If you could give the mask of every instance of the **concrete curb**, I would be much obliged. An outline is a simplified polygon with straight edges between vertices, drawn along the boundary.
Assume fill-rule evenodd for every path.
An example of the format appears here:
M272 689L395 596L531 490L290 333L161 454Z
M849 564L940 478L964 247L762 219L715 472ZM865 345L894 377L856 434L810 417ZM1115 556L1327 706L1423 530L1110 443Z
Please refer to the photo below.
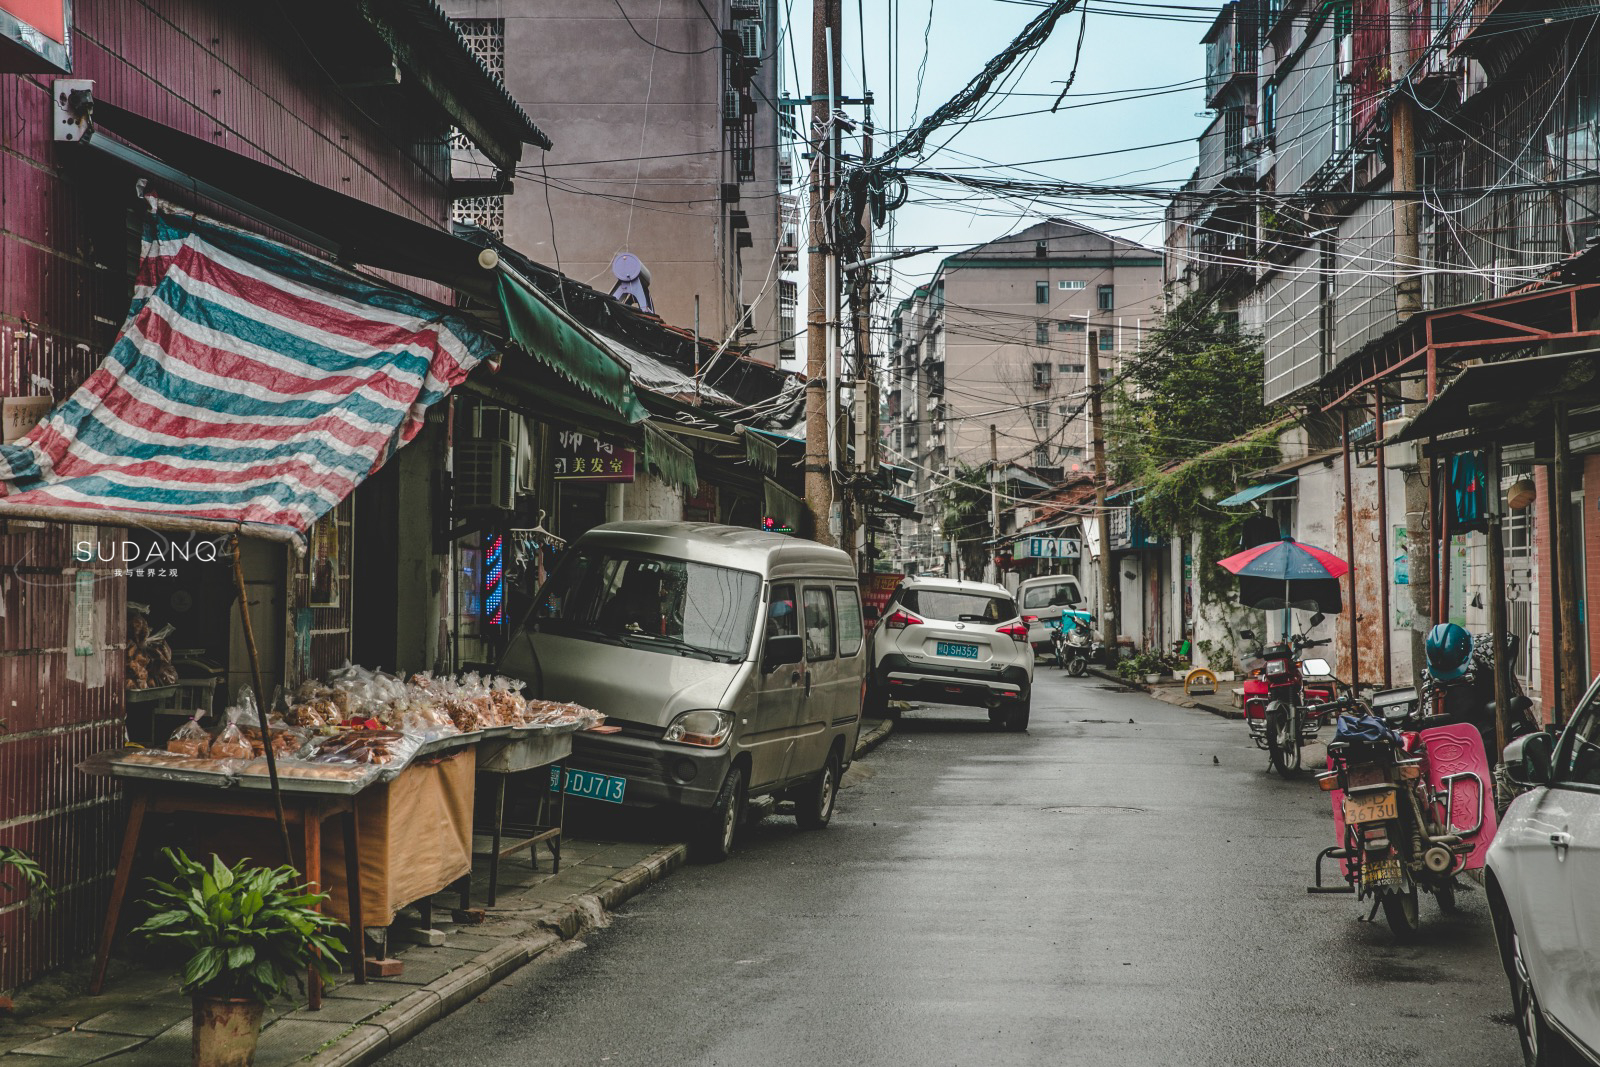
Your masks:
M895 723L893 719L884 719L876 727L866 734L859 736L852 759L859 759L882 743L893 731Z
M339 1040L303 1061L318 1067L359 1067L373 1062L415 1036L438 1019L475 999L491 986L559 944L596 926L595 917L631 898L683 865L688 854L684 844L662 847L645 860L617 874L594 893L562 907L540 924L548 928L530 937L510 940L480 954L472 961L408 995L363 1023L357 1024ZM550 931L547 926L558 926L560 933Z

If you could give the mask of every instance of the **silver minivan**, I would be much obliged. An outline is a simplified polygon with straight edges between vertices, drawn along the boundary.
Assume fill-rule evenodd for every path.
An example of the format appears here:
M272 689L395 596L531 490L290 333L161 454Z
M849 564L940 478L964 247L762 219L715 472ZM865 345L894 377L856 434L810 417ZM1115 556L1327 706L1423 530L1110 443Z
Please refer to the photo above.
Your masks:
M1028 641L1035 653L1048 654L1052 651L1053 633L1064 610L1076 610L1084 607L1084 598L1075 577L1063 573L1025 579L1019 584L1016 594L1024 622L1029 626Z
M633 521L606 524L589 531L566 550L510 644L499 670L528 682L530 694L597 708L618 733L577 733L568 769L567 794L641 808L675 807L691 821L691 842L700 859L721 860L731 850L747 798L770 793L793 801L798 824L821 829L831 818L840 777L852 758L859 730L866 656L858 579L846 553L807 540L732 526L693 522Z

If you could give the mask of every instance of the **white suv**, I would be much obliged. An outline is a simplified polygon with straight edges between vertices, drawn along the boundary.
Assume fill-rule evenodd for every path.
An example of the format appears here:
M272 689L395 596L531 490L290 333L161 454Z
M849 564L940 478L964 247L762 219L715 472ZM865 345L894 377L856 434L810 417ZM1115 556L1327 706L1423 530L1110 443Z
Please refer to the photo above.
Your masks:
M1503 962L1511 987L1517 1025L1528 1067L1600 1063L1600 917L1600 721L1600 684L1598 680L1584 697L1559 740L1546 733L1526 735L1506 746L1506 775L1530 789L1511 802L1487 855L1489 902Z
M991 721L1014 731L1026 730L1029 720L1034 656L1028 641L1028 630L1009 591L994 584L915 576L902 582L886 605L872 639L872 669L868 679L867 708L885 709L888 701L916 699L936 703L987 707Z

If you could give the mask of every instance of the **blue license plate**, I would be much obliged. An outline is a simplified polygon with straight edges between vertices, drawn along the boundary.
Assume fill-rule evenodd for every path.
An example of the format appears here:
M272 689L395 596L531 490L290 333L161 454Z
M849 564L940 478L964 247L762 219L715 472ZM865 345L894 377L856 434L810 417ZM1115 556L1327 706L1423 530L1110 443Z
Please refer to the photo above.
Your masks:
M955 643L939 641L936 645L936 655L976 660L978 656L978 646L973 644Z
M625 778L576 769L567 769L566 774L566 795L620 804L623 802L626 784ZM559 790L559 777L562 768L552 766L550 785L552 790Z

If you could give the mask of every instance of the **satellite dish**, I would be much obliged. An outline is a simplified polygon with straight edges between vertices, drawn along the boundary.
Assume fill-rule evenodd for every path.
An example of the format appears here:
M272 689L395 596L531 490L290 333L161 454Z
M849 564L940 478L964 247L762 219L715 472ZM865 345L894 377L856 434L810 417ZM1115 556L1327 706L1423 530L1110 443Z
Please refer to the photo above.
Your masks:
M649 291L651 276L650 271L637 256L623 251L614 257L611 265L612 273L617 280L609 293L612 297L648 313L655 314Z

